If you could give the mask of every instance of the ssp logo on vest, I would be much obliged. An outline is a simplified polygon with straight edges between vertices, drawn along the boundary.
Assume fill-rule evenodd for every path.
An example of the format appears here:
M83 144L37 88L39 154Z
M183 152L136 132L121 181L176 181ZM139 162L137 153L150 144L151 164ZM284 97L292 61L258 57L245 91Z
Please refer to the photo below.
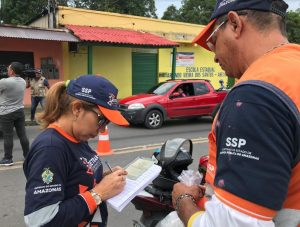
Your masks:
M246 145L246 140L242 138L233 138L227 137L226 140L226 146L229 147L236 147L241 148L241 147Z
M255 160L257 160L261 159L250 151L243 147L247 144L247 143L246 139L240 138L235 138L227 137L226 140L226 148L223 148L221 152L220 151L220 155L231 155L236 156L242 158L247 158Z

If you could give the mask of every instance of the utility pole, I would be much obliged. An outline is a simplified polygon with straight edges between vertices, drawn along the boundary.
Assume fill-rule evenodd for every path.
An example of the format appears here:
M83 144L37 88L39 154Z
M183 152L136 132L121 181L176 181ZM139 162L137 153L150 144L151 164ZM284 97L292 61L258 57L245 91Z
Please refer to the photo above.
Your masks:
M5 4L4 0L1 0L0 3L0 24L4 23L3 22L3 14L4 10L3 12L4 2Z
M48 12L48 28L56 28L56 4L55 0L48 0L48 8L47 6Z
M172 66L171 79L174 80L176 79L176 64L177 48L175 47L173 47L172 63Z

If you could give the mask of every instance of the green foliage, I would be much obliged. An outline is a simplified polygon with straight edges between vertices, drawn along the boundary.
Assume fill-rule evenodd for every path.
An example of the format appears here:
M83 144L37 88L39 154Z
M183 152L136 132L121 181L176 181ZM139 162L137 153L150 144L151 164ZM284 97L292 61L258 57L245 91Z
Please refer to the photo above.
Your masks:
M288 12L286 19L286 23L288 38L290 42L295 43L296 43L300 44L300 9L293 11Z
M161 19L168 20L177 21L181 21L181 17L180 12L174 5L170 5L166 10L164 13L164 14Z
M56 2L56 4L66 6L71 6L88 9L119 13L132 15L148 17L157 18L155 4L155 0L131 0L127 1L121 0L56 0L52 0L53 3ZM12 24L25 24L25 23L39 14L45 9L46 9L48 4L48 0L5 0L4 3L5 3L1 8L0 17L3 23Z
M216 0L201 0L203 1L195 0L182 0L182 6L181 8L177 10L175 6L172 5L167 8L162 18L163 19L190 23L201 24L207 24L213 11L215 4Z
M31 18L35 16L36 14L37 13L42 11L43 7L42 8L43 3L47 4L47 0L39 0L35 1L23 0L6 0L4 5L2 6L1 11L1 19L3 23L16 24L23 24Z
M5 0L3 5L1 7L1 14L0 16L3 23L10 24L24 24L36 16L41 13L46 9L48 4L48 0ZM57 3L63 5L67 6L68 1L66 0L58 0Z
M214 9L214 8L216 1L214 0L201 0L203 1L195 0L183 0L182 3L182 8L180 9L182 21L185 22L199 24L207 24Z
M110 12L125 14L140 16L148 17L157 18L155 5L155 1L153 0L132 0L128 1L120 0L74 0L73 3L74 6L80 8Z

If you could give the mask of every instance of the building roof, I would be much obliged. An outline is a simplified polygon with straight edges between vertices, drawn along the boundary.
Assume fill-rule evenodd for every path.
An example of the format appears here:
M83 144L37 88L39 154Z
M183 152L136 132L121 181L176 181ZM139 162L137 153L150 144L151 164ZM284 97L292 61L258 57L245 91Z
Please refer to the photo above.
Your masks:
M77 38L67 31L60 29L45 29L22 26L2 25L0 27L0 37L15 38L25 39L42 40L57 41L78 42Z
M110 28L97 27L77 25L66 25L67 28L74 32L74 35L78 37L80 40L84 41L97 42L109 44L130 45L142 46L163 47L173 47L179 45L175 42L171 41L149 33L131 30L120 29Z

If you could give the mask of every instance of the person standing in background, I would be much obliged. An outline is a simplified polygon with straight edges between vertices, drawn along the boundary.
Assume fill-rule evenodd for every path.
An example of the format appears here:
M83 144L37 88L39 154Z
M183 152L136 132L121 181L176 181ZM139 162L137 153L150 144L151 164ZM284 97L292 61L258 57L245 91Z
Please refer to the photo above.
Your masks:
M0 80L0 123L2 126L4 145L4 158L0 162L0 166L9 166L13 165L12 155L13 147L13 128L15 127L18 136L22 147L24 159L26 157L29 150L29 142L26 134L25 125L25 120L24 107L23 100L26 87L26 83L24 79L20 77L24 69L24 67L21 63L17 62L12 62L8 68L8 74L9 78L5 78Z
M44 103L46 92L46 88L50 88L48 81L43 75L42 77L42 71L39 69L37 69L35 73L36 76L27 80L26 88L29 88L30 86L31 92L31 121L34 121L36 109L39 103L40 103L41 106L43 110L44 108Z
M221 79L220 81L219 79L220 87L218 90L225 90L226 88L224 84L224 81Z

